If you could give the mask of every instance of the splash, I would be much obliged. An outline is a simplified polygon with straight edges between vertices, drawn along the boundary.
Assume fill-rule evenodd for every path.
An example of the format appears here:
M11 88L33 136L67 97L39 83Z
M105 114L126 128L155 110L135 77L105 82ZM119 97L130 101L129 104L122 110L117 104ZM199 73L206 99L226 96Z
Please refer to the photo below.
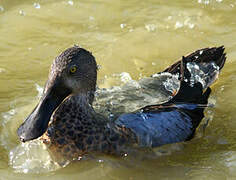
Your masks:
M41 7L39 3L35 3L33 4L34 8L38 9L42 8Z
M187 68L191 74L190 80L190 84L192 87L195 83L200 82L202 85L204 89L208 87L218 78L219 72L219 68L214 62L206 63L200 63L191 62L187 63Z
M15 171L15 172L24 173L44 173L54 171L60 168L60 166L52 160L47 150L46 151L46 146L39 140L35 140L30 142L22 143L20 144L10 151L9 156L9 162L12 167Z
M50 155L45 146L40 140L36 140L25 143L16 142L16 130L19 125L16 119L21 119L25 116L26 112L25 112L28 107L27 105L26 107L14 108L7 112L2 114L3 120L1 124L2 127L0 137L0 145L6 149L9 153L9 165L13 168L15 172L24 173L44 173L54 171L61 167L51 159Z
M174 96L171 95L178 90L180 85L180 81L178 79L178 75L174 75L164 72L166 73L161 73L155 74L151 77L147 77L140 80L136 81L131 78L128 73L121 73L120 76L116 75L120 80L123 84L122 86L115 86L111 88L105 89L97 89L96 95L95 97L95 101L93 105L96 111L105 115L110 119L114 120L117 116L123 113L132 112L149 105L151 105L163 103L169 100Z
M16 130L19 126L18 121L16 120L24 118L26 113L27 115L29 107L33 105L29 105L18 108L14 108L7 112L2 114L3 121L2 125L3 129L0 135L1 144L5 149L9 151L9 165L13 168L15 172L22 173L44 173L54 171L62 167L66 166L69 162L64 163L59 165L58 163L54 161L47 150L46 145L42 141L38 139L24 143L16 142ZM35 84L35 87L38 92L38 98L42 97L43 88L37 84Z
M35 87L38 93L37 97L38 95L38 98L41 98L43 94L43 89L44 91L43 87L42 87L36 83L35 82Z

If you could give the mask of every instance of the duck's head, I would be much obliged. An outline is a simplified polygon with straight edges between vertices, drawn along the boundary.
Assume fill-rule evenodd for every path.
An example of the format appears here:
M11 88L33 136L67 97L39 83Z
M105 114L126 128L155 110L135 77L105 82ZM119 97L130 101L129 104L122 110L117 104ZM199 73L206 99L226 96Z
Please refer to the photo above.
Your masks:
M82 94L90 92L94 92L96 87L97 73L97 65L94 56L89 52L84 49L75 46L68 49L63 52L57 57L55 59L52 65L47 82L44 89L43 95L38 104L30 115L26 119L23 124L19 127L17 132L20 139L23 142L35 139L41 136L47 129L50 118L53 113L58 106L62 103L64 99L70 95L75 94ZM93 97L91 96L89 100L92 103Z

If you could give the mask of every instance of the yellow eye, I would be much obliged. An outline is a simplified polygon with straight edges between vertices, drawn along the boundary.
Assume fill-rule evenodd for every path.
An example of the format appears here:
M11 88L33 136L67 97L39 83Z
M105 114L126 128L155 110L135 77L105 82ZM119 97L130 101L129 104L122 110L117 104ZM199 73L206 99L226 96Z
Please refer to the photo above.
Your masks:
M77 69L77 68L78 67L75 66L71 67L70 71L71 73L75 73Z

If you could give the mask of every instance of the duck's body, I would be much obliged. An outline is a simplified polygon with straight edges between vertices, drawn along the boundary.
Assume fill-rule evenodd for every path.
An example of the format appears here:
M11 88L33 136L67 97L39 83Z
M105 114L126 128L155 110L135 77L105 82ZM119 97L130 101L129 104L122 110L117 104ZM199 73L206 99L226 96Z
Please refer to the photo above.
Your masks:
M89 152L96 152L118 154L123 153L128 146L155 147L166 144L174 143L189 140L193 137L195 131L204 116L203 111L207 104L209 95L211 91L209 87L215 80L220 70L224 65L225 61L224 47L214 48L208 48L197 51L189 55L168 68L164 71L174 76L178 76L180 83L180 87L177 93L173 94L173 98L164 103L155 105L151 104L136 111L123 114L114 121L109 121L107 117L101 115L95 112L92 106L95 90L97 73L95 60L91 54L82 48L74 47L67 50L57 57L52 67L51 73L41 101L24 123L18 130L18 134L23 142L34 139L43 135L41 138L45 143L54 156L62 156L68 159L75 159ZM197 71L200 69L201 80L195 78L197 72L188 68L192 65L198 65Z
M122 153L124 146L128 144L132 144L137 142L136 136L128 129L120 129L119 127L105 119L105 117L98 114L94 111L91 105L86 102L86 97L82 96L71 96L58 108L56 112L53 116L52 121L49 125L47 132L41 137L54 155L59 153L59 157L61 154L68 159L75 159L81 156L86 153L91 152L97 152L113 154L116 153Z

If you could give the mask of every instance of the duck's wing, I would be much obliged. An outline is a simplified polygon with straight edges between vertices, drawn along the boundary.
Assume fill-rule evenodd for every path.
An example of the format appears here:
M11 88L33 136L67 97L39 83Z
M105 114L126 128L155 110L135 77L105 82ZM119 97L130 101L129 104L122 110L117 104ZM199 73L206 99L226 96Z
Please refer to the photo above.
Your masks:
M194 134L195 130L201 121L204 116L203 110L207 105L207 100L211 91L209 87L205 92L199 95L199 104L191 103L185 102L187 103L175 101L175 98L168 102L163 104L158 105L148 106L144 108L139 111L132 113L123 114L114 122L120 127L124 127L129 129L137 136L139 146L144 147L155 147L160 146L166 144L174 143L188 140L192 138ZM186 89L183 85L181 88L176 96L177 97L181 96L179 94L186 90L194 93L199 88L201 88L201 84L198 83L193 87Z
M115 122L117 126L128 128L135 134L138 140L138 145L143 146L156 147L161 145L179 142L188 140L192 138L196 129L204 116L204 108L207 107L208 100L211 90L208 86L215 80L219 70L223 67L226 58L223 46L218 48L208 48L197 51L191 54L163 71L175 74L179 73L179 76L181 81L180 88L175 96L169 101L163 104L147 106L136 112L121 115ZM192 78L198 75L193 73L197 73L188 67L188 63L193 63L199 67L195 67L203 71L198 73L204 72L207 76L202 76L202 80ZM210 60L206 58L208 53ZM198 60L193 56L197 56L198 53ZM206 81L204 85L204 81Z

